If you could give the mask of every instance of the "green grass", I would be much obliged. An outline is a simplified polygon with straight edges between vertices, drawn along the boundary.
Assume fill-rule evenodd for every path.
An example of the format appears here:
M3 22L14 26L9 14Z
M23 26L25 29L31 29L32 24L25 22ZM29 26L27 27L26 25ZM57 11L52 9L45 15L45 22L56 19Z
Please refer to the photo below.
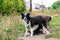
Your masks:
M50 23L51 33L51 34L44 36L47 38L52 38L52 37L56 38L60 38L60 18L56 16L57 17L54 17Z
M23 35L25 31L25 27L22 22L19 16L12 16L14 17L8 16L10 17L5 16L1 16L0 19L0 39L3 40L17 40L18 37ZM50 31L51 33L50 34L45 36L45 38L54 38L52 37L56 38L60 38L60 18L57 16L56 16L51 20L50 25L51 30ZM10 25L9 23L10 21Z
M23 26L19 16L7 16L9 17L5 16L0 16L0 40L18 40L19 35L22 36L22 35L25 31L24 24Z
M7 16L0 16L0 40L18 40L18 37L23 35L25 31L25 27L21 19L21 17L20 16L12 15L7 17ZM50 22L50 28L52 29L50 31L52 33L50 35L46 35L45 37L48 38L54 37L54 38L60 38L60 19L59 16L54 16L55 14L53 13L54 14L48 13L50 11L44 12L44 16L46 12L46 15L53 15L54 16L54 18L51 20L51 22ZM39 12L36 11L36 14L35 11L31 13L35 13L35 14L30 14L34 16L37 15ZM47 13L48 13L48 14ZM58 14L59 15L59 14Z
M18 25L16 28L16 29L21 31L23 34L25 31L25 26L23 25Z

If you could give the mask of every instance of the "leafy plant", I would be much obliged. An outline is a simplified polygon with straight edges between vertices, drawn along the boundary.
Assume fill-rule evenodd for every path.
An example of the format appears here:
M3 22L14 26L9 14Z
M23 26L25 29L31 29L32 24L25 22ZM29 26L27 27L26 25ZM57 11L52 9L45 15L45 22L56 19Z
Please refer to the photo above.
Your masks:
M21 12L25 10L25 5L23 0L0 0L0 13L3 15L9 15L14 12Z
M55 1L57 2L53 3L52 8L55 9L60 8L60 1Z

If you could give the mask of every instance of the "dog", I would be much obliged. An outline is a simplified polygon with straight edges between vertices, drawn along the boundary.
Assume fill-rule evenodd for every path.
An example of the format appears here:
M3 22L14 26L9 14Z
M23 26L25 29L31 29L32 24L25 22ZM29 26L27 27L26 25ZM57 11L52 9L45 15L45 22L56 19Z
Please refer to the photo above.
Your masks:
M40 33L43 33L43 28L42 25L38 25L38 27L34 31L33 33L34 35L40 34ZM49 26L49 23L51 21L52 18L51 16L41 16L44 17L43 19L44 19L49 22L47 22L48 26ZM29 31L29 33L32 33ZM49 27L48 28L49 28Z
M30 13L25 13L27 14L21 13L22 19L23 23L24 22L26 29L25 35L23 36L27 36L28 30L28 26L30 28L31 36L30 34L31 38L33 36L34 28L33 30L34 25L39 25L41 27L45 27L47 31L46 34L49 34L49 31L47 27L47 25L48 27L47 22L44 17L43 17L39 15L39 16L32 17L31 18Z

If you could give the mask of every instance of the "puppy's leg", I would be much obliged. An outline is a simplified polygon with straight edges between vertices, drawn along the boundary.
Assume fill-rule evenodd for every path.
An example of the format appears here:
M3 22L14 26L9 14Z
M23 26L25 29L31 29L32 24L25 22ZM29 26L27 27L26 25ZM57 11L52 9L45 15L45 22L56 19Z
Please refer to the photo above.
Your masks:
M31 34L31 38L33 35L33 28L30 28Z
M34 31L34 35L36 35L40 33L40 27L38 26Z
M40 23L39 25L40 33L43 33L43 27Z

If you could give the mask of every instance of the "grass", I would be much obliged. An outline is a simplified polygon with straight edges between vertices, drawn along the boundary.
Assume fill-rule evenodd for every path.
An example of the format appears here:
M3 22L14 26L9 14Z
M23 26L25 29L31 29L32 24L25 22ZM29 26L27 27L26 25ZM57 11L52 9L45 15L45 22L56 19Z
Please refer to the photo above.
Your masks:
M9 15L11 16L6 17L8 16L0 16L0 40L18 40L18 37L23 35L25 31L25 28L22 21L20 16L18 15ZM59 12L58 12L58 16L54 16L56 14L57 12L55 13L56 12L51 12L51 10L46 11L45 10L42 14L41 11L40 11L36 10L38 11L34 11L30 14L33 16L40 15L49 15L55 17L51 20L50 25L51 31L50 29L51 34L49 35L44 36L47 38L55 37L53 38L60 38L60 21L59 14L60 16ZM55 10L54 9L54 11L55 11ZM52 14L51 15L51 13L52 13Z
M42 12L40 10L36 10L31 13L32 16L41 15L46 15L53 16L53 18L50 23L49 27L51 28L50 33L50 34L45 36L45 38L60 38L60 10L57 10L52 9L48 10L46 12L46 10ZM57 15L56 16L56 14L57 14Z
M53 38L51 37L56 38L60 38L60 18L58 17L54 17L52 21L50 23L50 27L52 30L51 29L51 34L47 35L46 34L46 38Z
M33 11L31 15L35 16L38 15L46 15L53 16L53 18L50 23L49 27L51 28L50 33L50 34L45 36L45 38L60 38L60 10L50 9L51 10L46 10L42 12L38 10L34 11Z
M19 35L22 36L22 34L25 30L24 25L22 25L23 23L21 21L20 16L7 16L9 17L5 16L0 16L0 40L18 40L18 37Z

